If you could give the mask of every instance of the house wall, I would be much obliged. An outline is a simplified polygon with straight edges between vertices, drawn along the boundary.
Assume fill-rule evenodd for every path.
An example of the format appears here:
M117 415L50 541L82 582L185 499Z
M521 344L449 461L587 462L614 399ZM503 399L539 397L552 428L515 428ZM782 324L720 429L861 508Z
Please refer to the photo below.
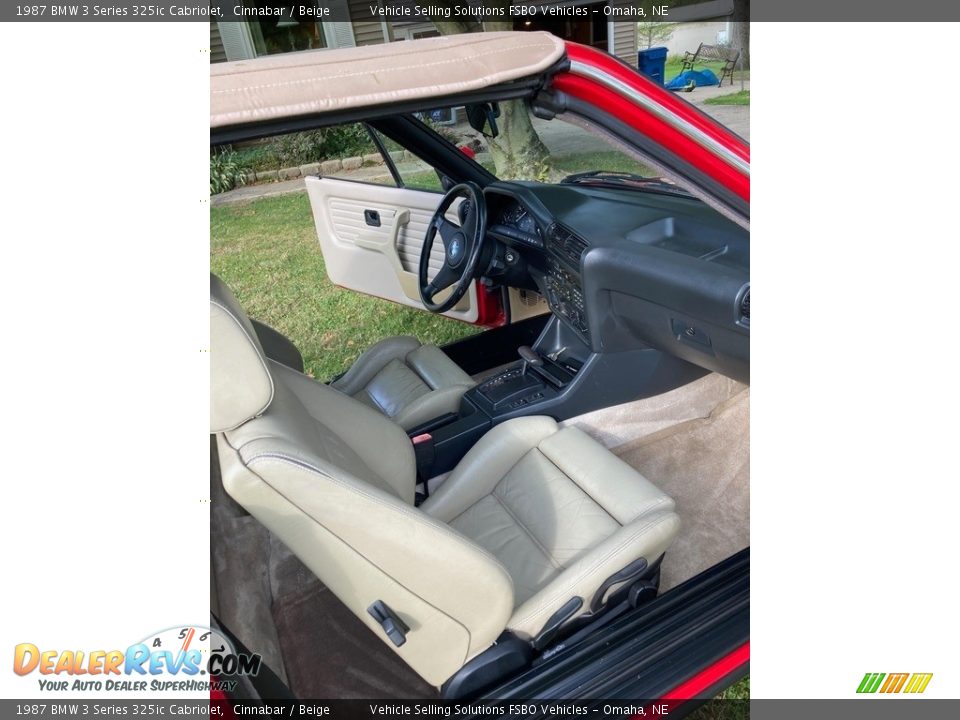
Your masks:
M384 24L378 21L359 21L353 20L352 25L356 45L362 45L381 44L387 41L384 36ZM350 13L350 17L356 17L361 16L361 11L365 10L371 4L371 0L348 0Z
M715 45L720 43L728 29L728 23L724 21L714 21L688 22L678 23L671 37L667 42L658 45L668 47L668 55L682 55L686 51L695 52L700 43ZM725 39L728 43L730 38Z
M635 67L637 66L637 41L636 24L632 22L616 22L611 24L614 44L613 47L613 54L620 59ZM624 4L619 2L614 2L611 4Z

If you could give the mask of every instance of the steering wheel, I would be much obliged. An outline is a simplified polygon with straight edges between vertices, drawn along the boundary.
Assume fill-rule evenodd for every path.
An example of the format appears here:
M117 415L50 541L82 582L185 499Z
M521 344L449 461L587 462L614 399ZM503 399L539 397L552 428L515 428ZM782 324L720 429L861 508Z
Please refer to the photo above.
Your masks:
M465 182L452 187L442 199L429 224L422 247L419 265L419 291L422 302L430 312L443 313L454 307L466 293L475 275L481 254L487 223L487 209L481 188L473 182ZM429 262L434 242L438 232L444 247L444 262L432 280L429 279ZM462 196L468 205L460 226L446 219L445 215L455 200ZM434 296L452 285L454 286L452 293L442 302L434 302Z

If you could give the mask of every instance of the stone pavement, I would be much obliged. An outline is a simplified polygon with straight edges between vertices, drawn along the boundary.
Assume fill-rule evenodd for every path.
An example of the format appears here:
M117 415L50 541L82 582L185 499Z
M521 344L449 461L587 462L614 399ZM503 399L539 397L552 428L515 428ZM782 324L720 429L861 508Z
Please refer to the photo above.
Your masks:
M735 82L733 86L726 84L722 87L700 87L689 93L679 93L680 97L712 116L749 142L750 106L706 105L704 101L712 97L738 92L741 88L740 82ZM565 155L612 149L608 143L576 126L560 121L535 120L535 126L545 144L552 150L562 148ZM211 206L217 206L245 202L255 199L304 191L304 178L297 179L245 186L211 197ZM359 181L390 183L391 177L387 168L382 165L337 172L336 177ZM425 166L415 162L398 164L401 174L423 170ZM744 89L749 90L749 82L744 82ZM478 159L486 158L482 153Z

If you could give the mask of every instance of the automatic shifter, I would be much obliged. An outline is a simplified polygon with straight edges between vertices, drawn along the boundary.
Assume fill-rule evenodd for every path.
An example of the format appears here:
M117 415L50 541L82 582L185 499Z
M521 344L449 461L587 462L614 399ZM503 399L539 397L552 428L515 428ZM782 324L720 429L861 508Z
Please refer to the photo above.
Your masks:
M544 363L541 356L529 346L521 346L518 348L518 352L523 362L522 375L525 375L529 367L542 367Z

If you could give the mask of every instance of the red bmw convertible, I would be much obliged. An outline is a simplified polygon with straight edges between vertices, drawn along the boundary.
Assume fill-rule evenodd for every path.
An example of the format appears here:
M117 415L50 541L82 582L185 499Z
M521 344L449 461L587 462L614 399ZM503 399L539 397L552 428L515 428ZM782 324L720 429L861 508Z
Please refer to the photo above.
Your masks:
M686 699L712 696L747 672L749 657L749 145L697 109L606 54L541 33L481 33L219 64L211 68L211 146L358 123L378 151L388 181L366 182L321 169L303 179L330 281L342 287L485 327L484 332L441 348L404 335L380 339L336 378L308 378L296 343L246 313L225 282L211 274L212 606L217 626L264 660L264 672L244 682L238 697L485 699ZM431 117L462 117L476 137L475 151L466 154Z

